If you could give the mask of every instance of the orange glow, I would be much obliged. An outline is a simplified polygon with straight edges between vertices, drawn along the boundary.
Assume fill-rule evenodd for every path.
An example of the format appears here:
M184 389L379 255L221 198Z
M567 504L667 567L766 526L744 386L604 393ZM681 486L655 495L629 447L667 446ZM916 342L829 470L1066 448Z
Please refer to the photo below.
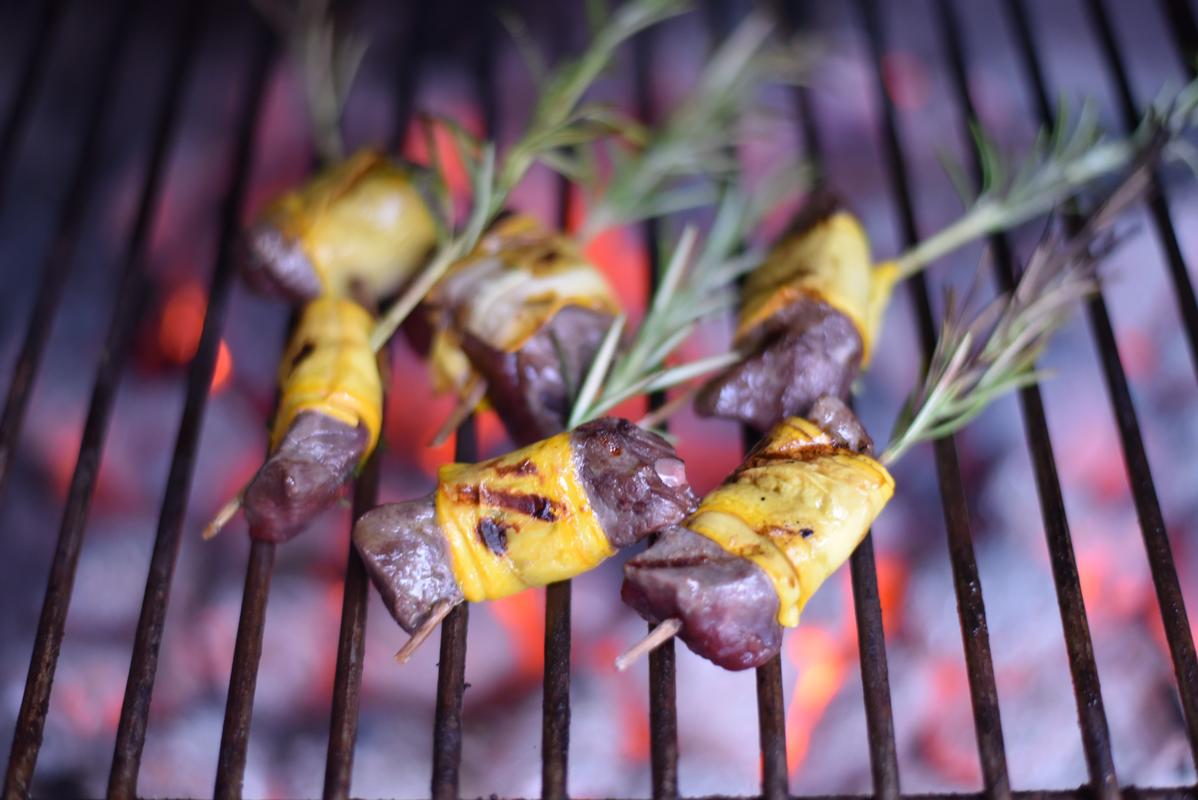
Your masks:
M1088 607L1092 613L1097 612L1102 603L1103 596L1102 587L1106 583L1109 570L1105 550L1098 548L1088 548L1077 552L1077 563L1079 582L1083 597Z
M50 479L57 496L65 497L69 489L76 465L80 432L55 427L49 438L49 445L45 450Z
M434 121L432 125L432 145L444 171L445 180L452 197L463 197L469 192L469 179L463 162L458 153L452 134L446 126ZM410 161L431 167L432 163L425 123L422 119L414 119L408 129L403 149L403 156ZM479 126L476 113L469 109L451 111L450 117L463 121L463 127L474 135L479 135Z
M902 614L908 582L908 567L902 559L893 555L879 554L877 558L877 574L879 595L883 618L883 625L887 638L895 635L902 626Z
M648 710L643 700L643 693L639 690L622 683L618 694L620 725L622 731L620 751L623 757L635 762L646 762L650 756L651 740L649 731L650 723Z
M647 290L646 276L649 269L648 253L638 237L630 230L623 228L612 228L600 233L589 241L584 248L584 256L604 272L616 292L621 306L626 309L640 308L644 306Z
M925 756L946 778L962 785L975 785L981 782L980 766L977 754L976 741L968 725L963 726L960 733L949 734L949 730L957 730L956 726L948 725L943 717L937 715L925 724L918 737ZM968 717L970 706L968 687L962 662L951 659L942 659L931 666L931 681L935 691L935 702L938 708L959 710L961 714Z
M233 373L233 359L226 343L222 338L220 342L210 386L210 393L216 394L226 388L229 383Z
M787 654L798 669L793 696L787 711L786 728L788 763L793 774L802 765L808 752L812 734L827 708L843 684L852 658L852 650L844 638L816 625L800 626L790 633L787 642Z
M618 706L616 713L621 732L619 739L621 756L633 762L645 762L649 760L651 746L649 713L642 685L634 672L620 673L615 669L614 662L627 644L616 637L607 637L596 641L586 659L593 671L609 677L614 683L614 694Z
M178 287L172 291L163 307L159 324L158 341L163 356L173 363L182 364L190 361L196 351L202 331L206 309L206 296L202 287L193 281Z
M528 590L490 603L488 607L508 634L515 656L517 670L522 676L531 680L539 680L543 672L544 662L544 590Z

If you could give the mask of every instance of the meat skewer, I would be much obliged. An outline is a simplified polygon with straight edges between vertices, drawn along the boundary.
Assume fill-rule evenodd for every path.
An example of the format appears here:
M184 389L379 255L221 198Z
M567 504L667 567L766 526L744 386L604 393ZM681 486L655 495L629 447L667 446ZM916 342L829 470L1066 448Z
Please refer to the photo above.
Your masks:
M223 507L204 533L213 536L243 507L250 519L253 536L279 542L295 535L312 515L332 504L355 468L376 446L382 400L381 381L374 353L449 267L468 253L503 206L509 194L537 160L558 147L548 134L580 142L597 133L586 115L574 116L583 95L626 38L681 11L679 0L635 0L614 13L579 60L560 65L545 81L546 91L526 131L502 160L496 160L494 145L479 143L479 152L467 160L474 194L469 220L462 232L440 230L409 171L368 150L342 162L338 124L345 86L307 85L316 138L325 145L321 155L335 164L304 187L279 199L247 233L244 272L250 282L268 292L293 300L311 300L280 368L282 407L274 425L271 455L245 490ZM322 16L290 18L275 21L295 46L316 40L320 48L297 47L305 76L332 74L332 60L344 42L331 34ZM374 321L362 306L350 312L351 297L369 303L406 282L406 288L382 321ZM311 337L304 329L310 309L335 304L334 322ZM412 270L436 244L430 263L414 276ZM429 189L441 199L438 184Z
M873 267L867 235L856 218L828 194L812 202L746 282L733 347L745 357L709 381L697 394L694 405L701 415L735 419L764 432L782 418L805 415L818 398L825 396L847 399L859 371L868 364L877 330L897 275L893 264Z
M1098 289L1097 263L1105 248L1092 246L1099 232L1142 193L1155 153L1150 149L1129 175L1075 233L1064 239L1051 234L1038 246L1013 293L998 298L968 320L950 292L940 336L923 382L910 396L880 460L872 459L873 444L857 419L840 399L824 396L811 405L805 419L791 418L777 424L726 482L701 501L697 510L681 523L664 531L653 546L626 564L622 598L650 622L668 623L695 653L731 670L758 666L779 652L783 627L796 625L803 605L824 579L849 557L893 492L893 482L885 468L916 442L949 434L967 425L995 396L1039 379L1033 364L1055 330L1066 322L1076 303ZM617 662L622 668L647 647L637 646Z
M1077 122L1041 132L1034 146L1016 163L1009 162L990 141L978 137L982 163L990 165L982 185L961 217L899 256L873 267L867 238L859 222L830 195L817 196L796 223L747 278L733 347L746 356L708 383L696 396L696 410L705 415L736 419L764 432L784 416L803 416L817 398L827 395L846 399L855 376L867 365L894 285L918 273L930 263L969 242L1016 226L1044 213L1086 185L1118 171L1137 172L1144 162L1176 157L1187 148L1178 139L1194 125L1197 81L1158 101L1133 133L1124 139L1105 138L1091 117L1083 114ZM968 181L954 181L968 192Z
M886 469L869 455L873 445L850 410L835 398L823 398L815 404L810 419L789 418L773 428L725 483L702 500L696 510L683 521L664 530L652 546L626 563L621 598L652 623L672 622L680 637L692 650L724 668L736 670L759 666L779 652L783 627L794 626L805 603L856 547L893 493L894 483ZM631 659L621 657L620 665L627 666Z
M306 305L280 362L280 401L272 428L270 455L246 487L205 531L205 538L213 537L241 506L249 522L252 537L277 542L296 536L311 517L334 503L348 479L373 450L380 434L383 394L380 370L368 338L375 319L365 309L349 299L325 296Z
M459 603L496 599L533 587L564 580L590 569L618 550L684 518L696 505L682 462L665 439L621 419L603 418L479 464L450 464L441 468L434 493L414 500L381 506L359 518L352 537L372 579L398 624L417 637L436 625L436 615Z

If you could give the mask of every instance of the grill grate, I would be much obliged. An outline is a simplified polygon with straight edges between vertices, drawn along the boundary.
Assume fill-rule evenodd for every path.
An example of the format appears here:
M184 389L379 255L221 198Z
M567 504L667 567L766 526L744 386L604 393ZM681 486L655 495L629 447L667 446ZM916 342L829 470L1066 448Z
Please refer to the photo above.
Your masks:
M1195 787L1143 789L1119 786L1075 555L1041 393L1034 385L1019 393L1027 445L1032 458L1088 769L1088 784L1074 791L1011 791L987 623L961 468L951 437L934 447L984 787L984 792L943 797L1192 799ZM178 134L181 97L194 68L207 2L187 0L177 14L177 36L132 229L124 248L123 271L55 550L5 780L5 797L27 796L39 751L83 534L117 386L131 347L134 324L147 287L145 269L148 234L161 205L166 161ZM161 641L207 398L232 281L233 249L249 191L255 139L261 125L268 78L278 56L265 30L255 24L241 93L207 312L196 356L189 368L186 397L162 505L119 723L109 785L112 797L134 797L136 789ZM98 84L87 107L84 143L70 172L70 193L41 273L41 282L0 423L0 492L4 486L32 387L75 254L87 205L97 179L99 142L132 22L146 3L124 0L102 53ZM1105 302L1100 295L1088 307L1174 667L1191 748L1198 763L1198 663L1179 581L1128 383ZM874 794L881 799L902 797L873 540L867 536L850 561ZM218 797L240 797L275 549L256 541L250 549L215 784ZM364 567L351 546L347 562L324 787L325 797L349 797L364 656L367 584ZM566 798L570 711L570 583L548 587L546 607L542 798ZM457 798L462 747L462 707L469 610L464 604L450 614L442 627L433 737L431 796L436 800ZM883 54L886 37L877 0L858 0L855 8L868 36L890 188L903 239L909 244L919 237L906 154L893 107L884 90ZM653 798L679 797L674 648L672 642L651 654L649 686ZM62 3L49 0L38 9L8 118L0 132L0 193L5 189L23 127L46 65ZM764 799L781 800L789 795L781 666L777 657L756 674ZM1198 368L1198 306L1163 193L1147 205L1175 290L1191 356ZM935 0L937 27L963 131L975 108L968 83L959 2ZM1046 81L1027 0L1001 0L1014 32L1021 71L1044 123L1052 120ZM1139 117L1125 63L1102 0L1088 0L1086 8L1128 126ZM489 134L498 131L493 28L482 24L474 69L475 92ZM408 123L422 59L418 18L412 27L397 81L393 150ZM1163 0L1178 51L1193 76L1187 56L1198 49L1198 27L1185 0ZM811 97L802 88L794 96L807 157L818 162L822 148ZM926 281L917 275L910 288L925 353L933 347L935 324ZM643 37L634 50L638 113L650 119L648 42ZM376 453L355 486L354 516L376 503L380 461ZM1010 245L998 236L992 241L998 284L1009 288L1017 278ZM455 458L474 460L478 434L471 419L457 433ZM727 4L714 3L708 21L717 31L729 28ZM651 224L645 236L651 259L657 252L657 231ZM569 198L563 186L558 204L564 222Z

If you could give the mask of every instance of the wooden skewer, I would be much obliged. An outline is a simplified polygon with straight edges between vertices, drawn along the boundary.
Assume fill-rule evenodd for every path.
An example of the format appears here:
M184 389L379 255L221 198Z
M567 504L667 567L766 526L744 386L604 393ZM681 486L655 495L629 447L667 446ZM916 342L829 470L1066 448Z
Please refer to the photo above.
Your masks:
M441 599L434 606L430 614L423 624L413 633L409 639L395 655L395 660L399 663L406 663L419 647L443 621L456 604Z
M678 393L658 408L651 411L636 422L638 426L647 429L652 429L656 427L679 411L692 400L702 386L702 382L697 382Z
M203 540L209 540L213 538L230 522L240 509L243 501L244 490L242 490L219 510L213 519L205 528L202 535Z
M449 437L475 409L485 396L487 387L485 382L480 379L476 379L456 405L431 441L429 447L437 447L444 443Z
M616 670L623 672L637 660L666 642L677 634L683 626L682 620L675 618L668 618L662 622L650 632L646 636L615 659Z

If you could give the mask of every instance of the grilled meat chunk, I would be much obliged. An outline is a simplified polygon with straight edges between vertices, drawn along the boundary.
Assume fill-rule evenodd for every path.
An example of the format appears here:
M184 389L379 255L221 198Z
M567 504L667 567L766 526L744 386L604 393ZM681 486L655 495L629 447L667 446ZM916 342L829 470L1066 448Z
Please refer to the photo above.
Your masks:
M837 399L825 396L814 403L809 420L787 420L775 428L723 485L710 494L686 520L664 532L652 546L626 563L621 598L651 623L673 618L683 623L678 636L698 655L732 671L760 666L779 652L783 627L798 623L798 612L827 576L843 563L890 496L894 484L880 464L863 455L872 449L872 442L850 409Z
M621 598L649 622L659 623L671 617L684 623L678 635L693 651L729 670L747 669L763 664L780 650L783 629L777 620L779 600L772 584L761 568L749 561L726 552L717 543L679 525L674 525L662 532L652 546L626 563Z
M394 617L407 632L412 633L421 625L438 602L459 603L464 599L453 572L448 545L437 523L435 508L431 496L412 501L383 505L362 516L354 526L353 539L374 584Z
M339 496L345 484L364 455L369 441L369 434L363 426L351 426L316 411L305 411L297 415L281 441L248 485L243 498L243 509L253 537L275 542L286 541L298 534L312 517L331 506Z
M488 397L515 443L521 446L564 430L570 411L570 399L581 384L613 319L611 314L577 306L566 306L556 313L546 326L533 335L515 352L507 352L468 332L462 336L462 348L476 372L486 381Z
M802 296L761 324L743 344L749 354L705 385L696 398L695 405L700 414L739 420L762 432L780 420L790 416L805 416L816 399L825 395L846 399L860 370L863 343L856 327L845 315L818 299Z

